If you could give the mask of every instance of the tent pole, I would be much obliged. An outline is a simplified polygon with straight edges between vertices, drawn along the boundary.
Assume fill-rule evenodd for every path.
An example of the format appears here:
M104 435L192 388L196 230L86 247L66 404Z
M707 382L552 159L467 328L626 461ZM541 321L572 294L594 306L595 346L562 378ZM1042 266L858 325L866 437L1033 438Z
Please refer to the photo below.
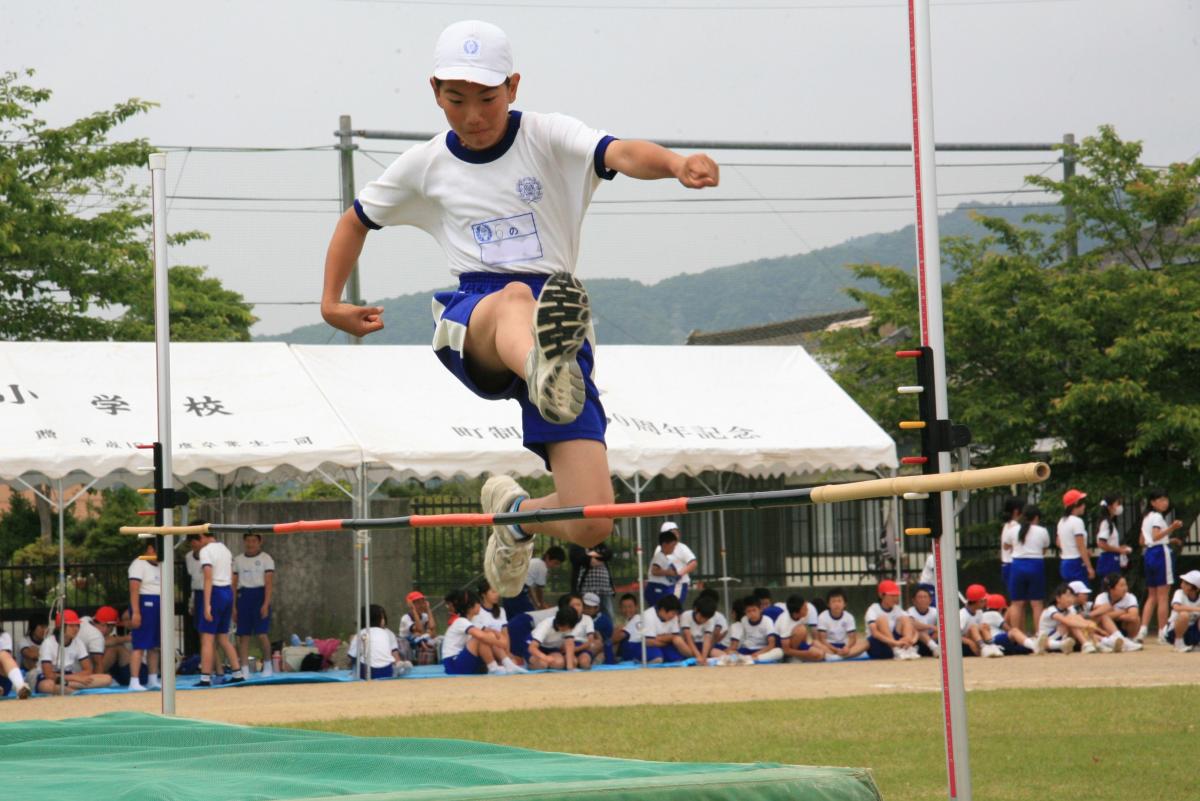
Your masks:
M644 572L642 560L643 555L642 536L642 517L635 520L636 537L637 543L635 551L638 569L638 603L639 617L644 616L645 590ZM641 503L641 491L643 487L640 475L635 474L633 487L634 491L635 502ZM641 641L641 662L644 667L647 663L647 653L644 632Z
M916 198L917 266L922 344L932 349L935 409L938 420L948 419L944 327L937 208L937 198L929 0L908 0L908 19L913 137L914 183ZM936 570L936 587L944 718L944 729L949 799L970 801L972 794L969 760L959 612L956 547L956 523L951 492L940 492L941 535L933 540ZM946 473L951 469L949 452L938 452L937 472Z
M67 592L65 569L65 507L63 501L64 495L62 477L56 480L57 495L56 500L58 519L58 574L59 592L61 596L60 614L64 623L58 627L58 663L57 668L61 694L65 696L65 668L66 646L64 630Z
M368 629L370 625L370 608L371 590L370 557L371 535L370 531L364 530L356 534L363 539L362 561L363 613ZM369 517L369 500L367 496L367 483L365 463L360 463L358 470L358 506L363 518ZM371 681L370 657L368 652L365 656L365 662L367 666L367 682Z
M904 556L903 528L900 521L901 505L898 497L893 496L890 501L891 507L891 515L892 539L895 544L896 557L895 562L895 582L901 586L902 572L902 563ZM898 473L897 468L890 468L890 477L895 478Z
M723 602L727 618L732 615L729 593L729 586L730 578L727 565L725 510L720 510L719 515L720 553L722 569L721 581L723 586ZM720 495L724 491L723 482L723 473L718 470L717 479L717 491Z

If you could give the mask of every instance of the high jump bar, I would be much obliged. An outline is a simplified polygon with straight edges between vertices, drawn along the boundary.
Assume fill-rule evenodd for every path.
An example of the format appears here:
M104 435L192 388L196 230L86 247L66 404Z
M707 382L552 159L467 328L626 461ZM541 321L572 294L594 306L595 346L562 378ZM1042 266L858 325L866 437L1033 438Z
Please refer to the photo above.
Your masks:
M338 519L270 524L204 524L189 526L122 526L119 533L129 535L184 535L208 533L272 533L279 534L344 530L507 525L579 519L614 519L738 509L751 509L829 503L921 493L967 490L1041 482L1050 476L1050 468L1046 463L1033 462L985 469L879 479L794 489L678 498L644 502L567 507L492 514L486 513L415 515L388 518Z

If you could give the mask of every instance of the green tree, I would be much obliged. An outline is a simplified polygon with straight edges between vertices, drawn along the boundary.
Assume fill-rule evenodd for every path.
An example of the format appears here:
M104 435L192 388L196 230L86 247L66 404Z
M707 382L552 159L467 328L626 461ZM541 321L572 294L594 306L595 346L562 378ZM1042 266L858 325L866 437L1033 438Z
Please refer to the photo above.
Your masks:
M14 492L10 497L8 510L0 515L0 563L8 562L15 551L37 540L40 533L40 521L34 505L22 494Z
M957 277L943 292L950 416L971 426L981 461L995 463L1026 459L1037 439L1059 442L1057 478L1096 491L1162 484L1187 505L1199 501L1196 479L1200 439L1200 237L1196 216L1200 203L1200 159L1158 171L1139 164L1140 144L1122 142L1110 128L1078 144L1075 155L1084 172L1064 182L1032 177L1029 181L1061 194L1074 211L1075 220L1052 235L994 218L980 218L990 234L979 240L947 237L941 250ZM893 358L894 347L880 347L885 334L898 328L910 335L895 348L919 343L915 278L898 268L859 264L856 275L876 280L883 292L849 291L873 315L870 328L832 332L823 341L836 378L888 431L914 411L911 399L895 395L895 386L912 382L912 364ZM1103 243L1075 259L1063 259L1064 240L1078 231ZM1048 218L1031 215L1030 222L1045 223Z
M148 244L152 221L146 207L147 189L128 180L131 169L144 172L151 147L144 139L110 143L107 135L120 124L149 110L153 104L134 98L54 129L35 116L38 107L50 100L51 91L22 83L34 73L0 72L0 218L0 340L45 340L152 339L152 258ZM178 339L204 340L249 340L249 326L255 321L247 304L197 267L176 267L171 272L173 312L181 317L178 324L172 320L172 332ZM172 245L205 236L197 231L172 235ZM126 309L120 319L102 319L95 311Z
M142 541L135 537L119 534L119 527L133 524L138 521L137 512L150 507L134 489L127 487L114 487L100 492L101 504L89 504L90 515L84 523L83 548L88 559L100 562L121 562L131 560L142 550Z

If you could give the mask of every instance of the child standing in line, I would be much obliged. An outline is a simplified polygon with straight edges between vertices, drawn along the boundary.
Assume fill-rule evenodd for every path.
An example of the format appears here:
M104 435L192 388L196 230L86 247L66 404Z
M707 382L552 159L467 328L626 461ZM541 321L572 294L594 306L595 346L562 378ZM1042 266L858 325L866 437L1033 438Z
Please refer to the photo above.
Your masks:
M1097 597L1089 615L1106 634L1120 633L1124 639L1123 650L1128 651L1142 650L1143 645L1130 638L1136 636L1140 620L1137 597L1130 592L1125 578L1118 572L1111 572L1104 575L1102 581L1103 592Z
M791 594L786 601L786 611L775 619L775 631L779 638L779 644L783 651L785 660L792 659L803 661L823 661L827 652L819 641L815 639L817 624L819 617L811 604L807 603L800 594Z
M1010 570L1010 584L1008 588L1011 605L1009 621L1012 628L1024 632L1027 603L1031 606L1035 627L1042 617L1043 601L1046 594L1044 558L1050 543L1049 533L1040 523L1040 509L1035 505L1029 504L1024 507L1017 527L1009 529L1004 535L1013 552L1013 561Z
M388 628L386 612L381 605L371 604L369 608L369 620L363 620L364 627L351 641L347 654L352 661L356 674L363 679L367 679L368 671L371 679L392 678L402 674L412 667L411 662L403 660L396 635Z
M1200 643L1200 584L1200 570L1192 570L1182 575L1180 586L1175 592L1171 604L1171 614L1167 626L1167 642L1173 645L1176 653L1185 653L1191 651L1193 647Z
M154 539L146 539L143 555L148 559L136 558L131 562L128 571L132 634L132 651L129 690L137 692L162 688L158 677L161 639L160 618L161 569L157 559ZM144 687L139 679L142 662L148 654L149 672L147 683Z
M1057 541L1060 554L1060 577L1067 582L1076 581L1087 582L1096 576L1087 542L1087 527L1082 518L1086 510L1086 500L1087 494L1075 489L1069 489L1063 496L1064 515L1057 523Z
M1108 574L1121 574L1128 565L1128 556L1132 551L1131 547L1120 543L1119 517L1123 511L1123 501L1119 495L1112 495L1103 499L1100 504L1100 513L1097 525L1096 540L1100 552L1096 566L1096 576L1103 580Z
M916 646L919 655L940 658L940 646L938 640L938 633L937 608L932 605L932 594L922 586L918 586L913 595L913 604L907 609L906 614L911 620L918 641Z
M201 677L197 686L209 688L218 645L234 669L228 683L240 683L246 679L236 650L228 636L232 618L234 601L232 589L233 559L231 551L210 533L201 533L202 546L198 555L204 578L204 582L200 624L201 628Z
M1025 655L1038 653L1036 639L1029 637L1019 630L1012 629L1007 618L1008 602L1003 594L988 594L986 601L986 607L981 616L982 623L987 628L992 644L1002 649L1005 655Z
M865 616L868 634L868 655L873 659L892 659L911 660L920 658L916 645L918 639L911 618L905 614L899 604L900 589L893 580L884 580L878 583L877 591L879 600L870 606Z
M740 637L732 642L732 651L742 657L740 661L744 664L778 662L783 659L783 651L779 646L779 638L775 631L773 620L766 614L762 605L763 599L751 594L744 599L744 615L740 622L741 626ZM769 597L764 600L769 602Z
M1164 489L1154 489L1147 494L1148 508L1142 520L1141 537L1146 584L1148 592L1142 615L1142 624L1136 638L1140 643L1147 635L1151 617L1157 612L1157 626L1160 644L1167 644L1168 595L1174 580L1174 566L1171 545L1182 545L1182 540L1171 536L1182 527L1182 521L1177 519L1168 525L1164 516L1170 508L1170 499Z
M579 622L579 613L568 604L553 610L553 615L544 617L534 628L528 646L530 667L534 669L564 670L573 671L579 666L573 635L574 628Z
M1004 536L1012 529L1019 525L1019 519L1025 504L1025 499L1017 496L1009 496L1004 501L1001 514L1002 522L1000 541L1001 583L1006 590L1009 586L1013 552L1011 543L1012 539Z
M650 142L622 141L564 115L512 111L520 81L506 34L494 24L473 20L450 24L438 39L430 85L451 129L404 151L379 179L371 182L339 220L327 252L321 312L328 324L359 337L383 328L382 307L361 307L342 301L344 290L370 230L406 224L430 232L445 252L459 289L435 294L434 349L442 363L472 392L487 399L516 399L521 406L524 444L542 458L555 481L555 493L534 499L509 476L492 476L484 486L480 503L486 513L612 503L614 495L605 445L606 416L593 380L594 339L587 293L574 275L584 214L599 183L621 174L646 180L674 178L689 189L718 185L718 166L704 154L682 156ZM505 598L520 594L536 533L592 547L610 536L612 520L592 518L522 525L494 525L484 558L484 574Z
M829 591L826 597L827 609L819 614L817 625L817 638L822 647L825 661L837 661L853 658L867 652L868 642L859 639L853 614L846 610L846 599L844 590L836 588ZM928 592L923 592L928 599Z
M262 675L266 677L273 675L271 643L269 639L270 615L274 589L275 569L273 558L262 550L262 535L255 533L246 533L243 538L244 552L235 558L232 579L232 588L236 598L235 617L237 627L239 660L242 665L247 664L251 638L257 638L262 656Z

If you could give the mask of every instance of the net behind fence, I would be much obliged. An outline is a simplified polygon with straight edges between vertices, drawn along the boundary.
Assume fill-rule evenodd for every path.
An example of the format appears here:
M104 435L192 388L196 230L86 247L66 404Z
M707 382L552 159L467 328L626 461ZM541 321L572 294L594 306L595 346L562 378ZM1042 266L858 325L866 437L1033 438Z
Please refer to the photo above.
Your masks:
M366 738L282 728L254 728L132 713L116 713L81 719L0 724L0 784L8 797L31 801L56 801L79 796L81 766L86 766L87 795L118 801L201 801L251 799L370 799L374 801L453 801L457 799L589 799L653 801L735 799L749 801L879 801L879 792L865 769L804 767L767 764L664 763L547 753L467 741L426 739Z

